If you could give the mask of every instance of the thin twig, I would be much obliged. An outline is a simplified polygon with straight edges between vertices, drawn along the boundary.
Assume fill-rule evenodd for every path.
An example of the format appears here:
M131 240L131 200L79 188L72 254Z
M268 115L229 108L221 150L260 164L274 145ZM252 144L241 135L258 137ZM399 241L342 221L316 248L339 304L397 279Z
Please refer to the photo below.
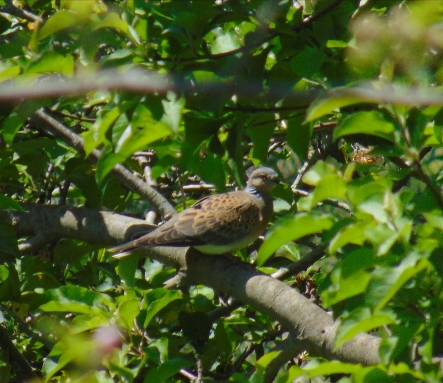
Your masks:
M150 165L149 164L150 162L147 157L143 154L134 154L134 156L137 161L141 167L142 167L145 181L149 186L154 187L158 184L157 183L156 180L152 178L152 169Z
M279 117L277 118L259 122L260 123L251 124L249 127L253 128L254 127L266 125L275 122L279 122L295 118L303 114L299 112L300 113L295 113L291 115L283 117Z
M65 113L60 111L54 110L53 109L52 113L61 117L72 119L76 120L80 122L89 122L93 123L96 122L96 119L92 118L87 118L70 114Z
M321 259L324 255L324 252L328 245L319 245L308 254L304 256L299 260L286 267L281 268L272 274L271 276L275 278L280 280L284 280L291 276L299 273L306 270L311 266L317 261Z
M291 190L297 190L298 186L300 183L304 175L308 168L308 167L311 163L311 161L305 161L302 166L298 171L297 177L296 178L292 184L291 186Z
M47 172L45 173L45 177L44 184L41 190L41 192L37 200L37 203L43 204L47 201L50 201L51 197L50 189L51 189L50 185L51 183L51 177L55 169L55 165L52 163L50 163ZM53 188L52 187L51 193L53 189Z
M188 371L184 369L182 369L178 372L182 375L188 379L192 382L195 382L197 378L198 377L194 375Z
M347 204L345 202L328 199L325 200L319 203L319 205L324 204L325 204L340 208L345 210L352 214L353 214L351 207ZM309 195L309 192L303 190L297 189L291 189L293 193L294 194L299 196L306 197Z
M62 206L66 204L66 200L71 182L69 179L66 179L63 184L63 186L59 186L60 192L60 196L58 205Z
M186 195L183 188L183 184L181 176L181 174L178 170L177 178L179 186L180 193L182 201L183 209L186 209Z
M330 11L344 1L345 0L333 0L327 5L323 8L315 12L303 19L303 21L296 26L291 29L298 31L304 27L310 24L322 16Z
M199 356L197 353L196 358L197 377L195 380L195 383L202 383L203 373L203 366L202 361L200 355Z
M197 185L191 184L189 185L183 185L182 189L184 190L182 191L199 191L204 190L202 191L209 190L216 190L216 189L215 185L211 184L199 184ZM229 187L228 184L227 187Z
M44 20L38 16L28 11L20 9L16 7L11 3L8 4L4 6L0 6L0 13L5 13L33 22L38 22L43 25L44 21Z
M235 107L224 107L223 109L227 111L232 111L249 112L253 113L262 112L279 112L288 111L301 110L305 110L309 105L296 106L290 107L279 107L259 108L250 106L246 107L244 107L239 105Z

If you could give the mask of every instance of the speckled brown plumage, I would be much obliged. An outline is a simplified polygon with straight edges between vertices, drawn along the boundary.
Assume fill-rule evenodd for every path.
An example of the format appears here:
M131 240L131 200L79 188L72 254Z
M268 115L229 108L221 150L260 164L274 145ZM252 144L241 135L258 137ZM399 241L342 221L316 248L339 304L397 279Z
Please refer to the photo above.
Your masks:
M109 252L120 253L115 256L121 257L143 247L166 246L192 246L205 253L220 254L231 252L243 248L256 239L266 228L273 211L273 205L270 193L272 189L278 182L278 175L272 168L258 168L252 173L244 190L208 196L198 201L192 206L178 214L152 232L128 243L112 248Z

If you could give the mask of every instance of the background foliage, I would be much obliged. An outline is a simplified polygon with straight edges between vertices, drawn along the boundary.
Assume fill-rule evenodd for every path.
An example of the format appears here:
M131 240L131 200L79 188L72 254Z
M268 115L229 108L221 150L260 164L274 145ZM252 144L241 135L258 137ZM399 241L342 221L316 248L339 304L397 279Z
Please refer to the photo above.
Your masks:
M275 190L275 217L264 242L257 253L258 243L236 255L269 273L289 267L319 247L325 257L296 275L287 275L284 281L341 320L336 339L337 346L366 331L380 336L380 365L367 366L328 360L320 355L302 354L285 362L275 381L290 382L302 375L322 380L367 382L440 381L439 358L442 354L442 254L443 232L442 161L443 1L332 0L274 1L23 0L11 2L0 0L0 133L0 207L4 210L25 210L21 202L85 207L141 216L156 207L122 185L109 171L119 162L151 183L179 210L208 193L208 183L221 191L244 185L244 172L263 163L278 169L286 185ZM286 330L273 318L245 305L233 306L228 313L218 314L229 298L201 284L182 290L163 288L163 284L176 271L150 259L113 260L103 245L67 238L54 238L21 253L29 238L17 238L12 226L0 221L0 381L101 382L181 382L203 377L204 381L259 382ZM33 115L40 108L84 138L84 155L34 121ZM108 85L121 74L136 80L126 85ZM146 90L135 87L138 79L158 84ZM95 165L85 158L97 148L101 154ZM91 80L91 88L83 92L73 86Z

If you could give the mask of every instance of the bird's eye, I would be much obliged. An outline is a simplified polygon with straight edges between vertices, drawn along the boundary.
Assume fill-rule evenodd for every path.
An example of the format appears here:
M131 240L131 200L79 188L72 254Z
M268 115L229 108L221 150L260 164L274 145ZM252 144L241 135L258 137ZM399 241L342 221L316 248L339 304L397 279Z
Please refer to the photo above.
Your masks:
M266 180L267 178L267 176L265 175L263 175L259 177L263 180Z

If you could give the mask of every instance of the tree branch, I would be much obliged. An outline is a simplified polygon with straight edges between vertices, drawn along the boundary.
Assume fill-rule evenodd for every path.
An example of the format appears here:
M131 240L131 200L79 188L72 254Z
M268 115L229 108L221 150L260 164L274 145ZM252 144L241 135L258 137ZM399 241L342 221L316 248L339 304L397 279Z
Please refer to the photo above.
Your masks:
M297 345L311 354L327 358L368 365L379 363L378 349L381 339L370 335L361 334L335 350L335 337L338 325L329 314L287 285L256 270L253 266L243 263L233 264L226 257L206 255L189 248L160 247L143 250L145 255L176 268L185 270L189 282L195 284L204 284L235 298L280 322L282 326L292 334ZM102 212L89 209L70 208L63 206L26 205L27 212L17 211L0 211L0 219L12 224L18 236L35 234L42 230L49 233L55 238L73 238L92 243L112 244L129 238L137 232L146 229L146 223L142 220L131 218L108 212Z
M0 348L8 353L10 362L16 373L17 377L20 381L24 381L30 379L36 379L38 378L28 361L24 357L19 351L14 344L10 338L8 333L4 327L0 324Z
M30 236L46 238L48 240L45 243L64 238L78 239L89 243L95 243L111 245L130 240L136 233L149 231L157 226L149 225L143 220L124 216L110 212L92 209L61 206L30 204L22 204L26 211L4 210L0 210L0 220L12 225L16 232L18 237Z
M178 94L185 93L219 94L221 85L227 93L255 97L263 90L263 82L258 80L228 78L222 82L211 82L194 84L182 77L161 75L153 71L133 69L123 73L110 69L98 71L88 74L83 73L69 78L62 78L58 75L45 75L43 82L39 78L33 83L17 83L13 80L0 84L0 101L17 102L25 100L44 99L69 95L85 94L95 90L119 90L143 95L156 93L163 94L172 91ZM277 84L272 90L273 95L284 97L288 100L296 101L305 104L312 102L318 94L318 90L308 91L294 91L289 94L283 81L281 88Z
M311 266L317 261L321 259L324 255L324 252L328 245L318 245L316 248L296 262L293 263L286 267L281 268L272 274L272 277L280 280L284 280L289 277L296 274L306 270Z
M120 164L116 164L111 172L111 174L120 180L127 187L131 190L141 195L158 209L163 217L169 217L176 213L174 208L162 195L153 188L148 185L142 180L134 176L130 171ZM51 116L49 111L45 109L39 109L31 118L32 122L55 135L79 152L85 154L83 139L57 120ZM94 149L89 157L95 164L101 156L99 149Z
M1 13L5 13L33 22L38 22L42 24L43 24L44 20L38 16L28 11L20 9L16 7L11 3L8 4L4 6L0 6L0 11Z

